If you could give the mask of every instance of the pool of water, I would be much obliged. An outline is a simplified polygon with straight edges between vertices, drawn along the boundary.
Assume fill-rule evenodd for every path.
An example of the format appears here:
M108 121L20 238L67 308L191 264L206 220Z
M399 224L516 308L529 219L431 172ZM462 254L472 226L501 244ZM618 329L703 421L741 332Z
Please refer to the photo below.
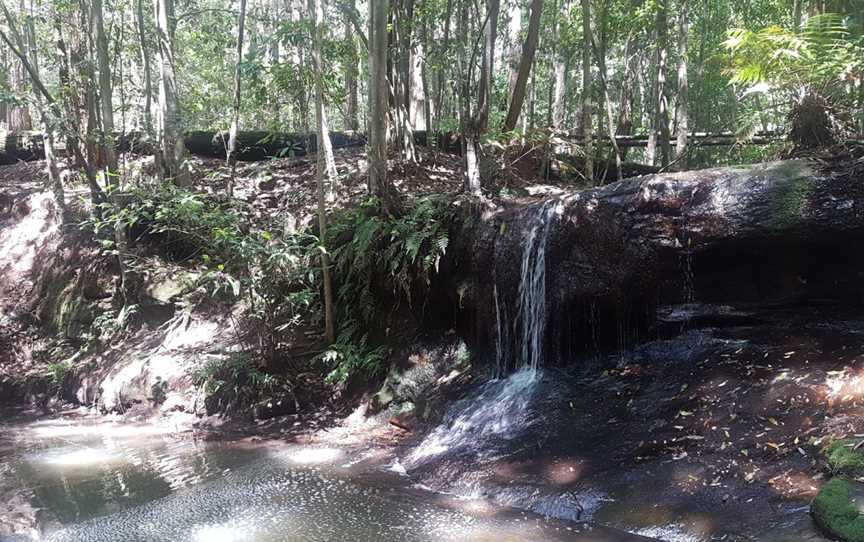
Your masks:
M169 428L130 425L96 418L60 418L34 421L17 420L0 423L0 497L15 494L32 507L36 529L24 534L1 536L0 540L97 541L330 541L334 540L385 541L577 540L584 541L623 541L639 539L583 524L565 523L476 501L446 501L439 496L414 489L379 467L359 471L357 457L343 449L285 444L274 446L204 442L173 434ZM0 515L13 513L7 508Z

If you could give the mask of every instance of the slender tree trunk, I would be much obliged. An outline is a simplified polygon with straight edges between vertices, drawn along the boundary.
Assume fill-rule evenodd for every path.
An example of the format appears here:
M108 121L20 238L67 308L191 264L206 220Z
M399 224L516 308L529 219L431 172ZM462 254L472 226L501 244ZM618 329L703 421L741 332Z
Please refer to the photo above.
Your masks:
M553 85L551 106L552 116L552 127L556 130L562 130L564 122L565 110L567 64L560 46L556 45L556 52L553 58L553 73L554 81ZM569 0L565 0L563 4L562 17L569 13L570 7ZM556 20L556 27L560 38L560 22Z
M27 104L14 104L7 107L7 114L5 118L8 130L12 132L32 130L32 121ZM10 86L20 98L26 91L26 84L28 75L25 69L21 63L14 61L10 63L12 67L10 71ZM27 55L27 51L22 39L22 53ZM23 14L24 5L22 0L19 5L21 11Z
M150 59L151 53L147 44L144 11L143 5L145 0L136 0L136 22L141 62L143 73L143 93L144 97L143 116L144 129L149 139L154 141L155 137L152 115L152 75ZM157 167L161 169L158 153L157 154Z
M31 79L34 96L39 108L42 129L44 134L43 143L49 178L62 222L67 222L69 218L62 181L53 151L53 134L47 109L51 108L55 113L59 112L53 97L41 81L38 70L38 64L33 63L28 59L25 48L25 43L14 18L6 6L4 1L0 0L0 5L9 30L9 36L0 27L0 39L7 45L14 56L18 57L23 70Z
M188 173L183 162L184 149L181 134L181 122L177 100L177 92L174 55L174 31L175 25L174 0L155 0L155 9L156 31L159 44L160 74L159 99L160 111L160 140L163 163L163 176L181 186L189 183Z
M236 172L237 154L237 136L239 128L241 98L243 47L245 30L246 8L246 0L240 0L239 4L238 25L238 36L236 46L236 61L234 77L234 88L232 108L232 119L229 134L229 139L227 153L227 162L230 168L230 174L227 187L227 194L229 198L233 198Z
M102 123L102 127L100 140L105 160L106 172L105 185L114 184L120 180L116 178L118 171L118 162L114 142L114 134L113 89L107 38L104 27L102 0L92 0L91 8L96 34L97 64L99 72L98 81Z
M494 81L494 57L498 27L498 22L500 7L500 0L487 0L487 12L484 45L481 72L478 88L478 105L476 113L476 124L477 128L480 133L487 131L490 105L492 97L492 89Z
M518 77L521 52L521 42L520 38L522 19L522 0L510 0L509 19L507 35L508 41L506 45L507 55L508 79L508 92L512 97Z
M434 131L438 133L441 129L441 119L445 111L444 103L445 93L445 78L446 72L443 60L450 47L450 40L451 24L453 5L453 0L447 0L444 24L444 31L442 47L438 54L438 64L436 68L437 82L437 96L435 106L435 124Z
M317 186L317 199L319 230L319 237L322 249L321 258L323 281L325 316L325 339L328 344L332 344L335 340L334 309L333 293L329 257L325 244L326 238L325 177L329 177L330 173L326 161L326 153L322 152L325 147L325 140L329 142L329 134L326 127L327 123L324 111L324 97L323 72L321 48L321 27L323 23L323 11L319 0L309 0L308 9L312 24L312 61L314 73L318 146L316 174Z
M358 89L357 84L359 59L351 21L346 17L344 28L344 36L347 52L345 75L346 102L345 121L346 129L354 131L359 130L358 102ZM348 0L351 10L356 9L355 0Z
M584 175L587 182L593 182L594 178L593 163L593 133L592 76L591 72L592 66L592 45L593 37L591 23L591 5L590 0L582 0L583 30L583 57L582 61L583 75L582 87L583 91L582 124L585 159Z
M796 33L801 29L802 21L803 4L803 0L793 0L793 12L792 19L793 25L793 29Z
M661 164L664 168L669 164L671 152L671 146L669 130L668 94L666 82L666 77L668 54L668 16L666 0L658 0L655 22L655 35L656 45L654 63L654 75L651 102L652 106L651 121L651 128L646 154L650 164L656 163L657 146L660 146Z
M528 33L523 48L517 77L507 115L502 129L506 132L514 130L517 124L525 97L527 84L539 39L539 28L543 4L543 0L531 0L531 13L529 21Z
M679 43L678 88L678 105L676 111L677 137L676 158L680 169L687 169L687 160L689 129L689 93L688 70L689 12L689 0L681 0L679 11L678 39Z

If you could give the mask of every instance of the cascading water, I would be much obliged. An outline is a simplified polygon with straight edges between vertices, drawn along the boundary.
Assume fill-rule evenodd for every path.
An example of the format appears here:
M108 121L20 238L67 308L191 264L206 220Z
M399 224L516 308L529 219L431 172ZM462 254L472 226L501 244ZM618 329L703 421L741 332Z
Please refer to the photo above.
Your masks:
M467 452L481 458L496 454L496 442L507 441L531 427L538 418L532 414L530 406L538 384L542 376L546 322L546 249L554 216L558 213L560 202L553 200L540 205L530 220L531 225L524 237L518 297L518 316L513 325L513 336L519 342L511 349L506 304L502 304L497 283L492 289L495 308L497 378L485 383L451 407L440 425L433 430L408 457L406 463L410 469L442 454L459 455ZM503 379L506 368L515 366L517 370ZM508 360L511 351L519 353L518 360Z
M544 363L546 316L546 265L545 260L547 243L552 219L558 208L558 201L550 201L541 206L525 239L522 259L519 292L520 319L522 328L520 350L522 367L535 371Z

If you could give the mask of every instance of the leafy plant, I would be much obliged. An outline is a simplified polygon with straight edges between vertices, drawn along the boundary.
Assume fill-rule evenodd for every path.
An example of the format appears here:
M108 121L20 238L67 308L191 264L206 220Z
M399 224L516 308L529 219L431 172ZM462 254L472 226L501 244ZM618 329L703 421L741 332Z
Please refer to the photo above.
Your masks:
M291 393L291 386L285 378L264 372L254 365L251 357L245 354L236 354L226 358L214 359L205 363L193 372L193 381L203 391L208 412L238 412L248 408L261 401L268 399L281 393Z
M344 385L353 378L370 379L382 375L387 370L386 363L387 350L385 347L369 348L366 344L365 339L358 341L352 341L350 337L340 336L339 340L319 357L323 363L331 369L326 378L327 383Z
M427 288L449 244L447 221L449 209L443 196L420 198L402 217L385 217L378 214L378 205L374 199L342 215L329 230L336 268L336 275L340 283L338 291L339 305L344 312L343 321L355 322L361 327L374 324L380 305L375 293L389 285L396 304L402 297L412 304L416 288Z

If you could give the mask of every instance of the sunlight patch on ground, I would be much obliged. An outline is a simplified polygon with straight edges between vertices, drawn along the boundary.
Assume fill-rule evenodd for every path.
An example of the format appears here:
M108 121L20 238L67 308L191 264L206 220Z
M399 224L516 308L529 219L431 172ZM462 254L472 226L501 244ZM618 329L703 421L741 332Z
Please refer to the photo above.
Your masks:
M57 225L53 218L54 210L53 196L48 192L32 194L26 204L30 210L20 221L11 225L4 225L0 232L0 261L4 265L0 266L1 286L5 284L11 285L25 279L34 266L39 248L47 248L47 239L57 231Z
M829 371L826 376L824 386L824 391L825 397L829 402L857 400L864 397L864 373L860 370L851 370L847 368L840 371Z

